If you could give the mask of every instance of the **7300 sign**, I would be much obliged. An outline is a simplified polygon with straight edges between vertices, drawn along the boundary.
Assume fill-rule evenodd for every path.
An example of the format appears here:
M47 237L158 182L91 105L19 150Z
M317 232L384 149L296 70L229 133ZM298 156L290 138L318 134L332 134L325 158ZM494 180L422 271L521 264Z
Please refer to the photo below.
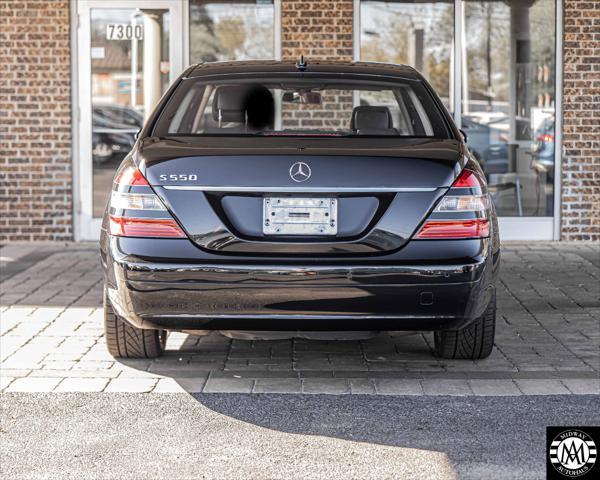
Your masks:
M141 40L143 39L143 25L121 24L107 24L106 37L107 40L130 40L134 39Z

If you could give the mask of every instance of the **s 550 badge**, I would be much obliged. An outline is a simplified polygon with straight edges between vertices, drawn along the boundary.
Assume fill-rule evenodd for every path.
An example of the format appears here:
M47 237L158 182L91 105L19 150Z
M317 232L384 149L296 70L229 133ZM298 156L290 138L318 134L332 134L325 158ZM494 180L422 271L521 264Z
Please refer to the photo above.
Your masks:
M197 175L195 174L162 174L160 175L159 176L159 180L162 181L173 181L177 182L188 181L196 181L197 179Z

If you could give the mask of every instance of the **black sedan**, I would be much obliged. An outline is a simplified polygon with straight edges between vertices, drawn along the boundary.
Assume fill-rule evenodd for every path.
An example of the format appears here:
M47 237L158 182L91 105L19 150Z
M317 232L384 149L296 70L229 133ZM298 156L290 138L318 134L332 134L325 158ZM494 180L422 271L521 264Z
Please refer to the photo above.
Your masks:
M195 65L187 69L171 87L144 126L132 150L117 171L103 221L101 246L105 283L105 321L108 350L116 357L154 357L162 354L169 330L285 331L289 332L435 330L435 354L445 358L478 359L489 355L493 347L496 311L495 283L499 262L498 226L482 170L468 150L462 136L430 85L411 67L381 64L328 62L308 63L300 62L238 62Z

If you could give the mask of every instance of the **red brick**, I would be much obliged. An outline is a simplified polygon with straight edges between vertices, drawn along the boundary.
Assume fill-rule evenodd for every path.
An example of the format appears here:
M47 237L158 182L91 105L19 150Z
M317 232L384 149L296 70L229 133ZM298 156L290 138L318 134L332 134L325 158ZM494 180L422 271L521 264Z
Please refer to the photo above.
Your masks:
M281 5L282 43L282 58L297 60L302 54L308 61L315 60L333 59L340 60L352 60L352 34L353 0L331 0L327 1L309 0L284 0Z
M10 112L10 118L0 114L2 138L0 189L4 197L0 207L0 217L8 218L7 226L0 229L0 241L71 240L72 236L71 194L72 189L70 60L70 0L46 0L40 1L0 0L0 13L2 37L2 57L0 61L3 82L0 100L0 112Z
M561 208L561 240L600 240L600 174L600 144L598 140L598 109L597 86L591 82L598 77L592 70L598 65L600 56L600 42L592 36L599 31L592 17L600 12L600 1L565 0L564 5L564 23L565 27L563 93L563 142Z

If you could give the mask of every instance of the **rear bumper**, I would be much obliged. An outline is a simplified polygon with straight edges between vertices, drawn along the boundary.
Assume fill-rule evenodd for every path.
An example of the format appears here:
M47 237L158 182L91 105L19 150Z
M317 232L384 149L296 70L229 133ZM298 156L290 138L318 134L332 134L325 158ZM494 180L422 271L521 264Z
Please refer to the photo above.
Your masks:
M181 261L173 249L187 248L187 240L122 239L107 237L102 249L109 298L116 312L132 324L142 328L156 328L178 330L211 329L246 330L433 330L458 328L481 315L493 293L494 268L487 240L477 241L481 246L463 244L464 248L479 252L475 257L463 257L461 263L444 261L422 264L400 260L323 260L317 263L307 260L284 264L264 258L259 262L242 262L235 257L221 258L219 262L200 258ZM153 257L139 254L148 246L150 241ZM157 255L161 245L168 247L163 256Z

